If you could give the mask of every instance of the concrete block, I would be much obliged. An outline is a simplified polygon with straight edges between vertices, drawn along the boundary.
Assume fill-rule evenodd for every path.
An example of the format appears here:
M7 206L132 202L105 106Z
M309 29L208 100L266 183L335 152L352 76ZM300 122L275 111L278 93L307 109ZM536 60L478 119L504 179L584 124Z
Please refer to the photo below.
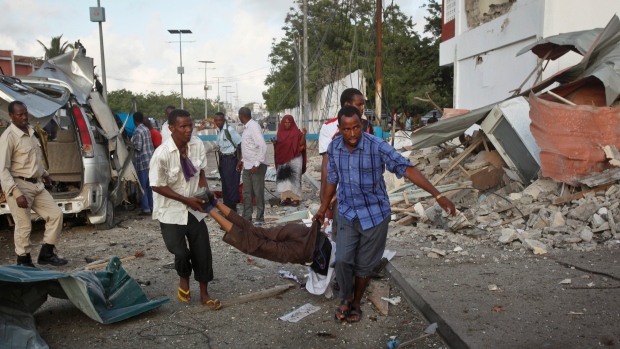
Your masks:
M525 239L524 242L524 246L533 251L533 253L537 255L540 254L546 254L548 251L549 247L545 244L537 240L531 239Z
M586 227L584 227L584 228L580 233L580 238L585 242L591 242L593 237L593 234L590 228Z

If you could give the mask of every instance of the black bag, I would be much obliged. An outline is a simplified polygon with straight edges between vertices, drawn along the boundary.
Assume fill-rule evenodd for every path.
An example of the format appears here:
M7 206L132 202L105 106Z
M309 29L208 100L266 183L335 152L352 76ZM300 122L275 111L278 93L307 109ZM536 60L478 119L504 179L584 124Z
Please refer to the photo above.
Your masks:
M328 274L332 249L332 245L330 241L320 229L320 224L313 224L313 229L315 225L318 229L317 236L317 242L314 249L313 254L313 259L312 263L309 267L316 273L324 276Z

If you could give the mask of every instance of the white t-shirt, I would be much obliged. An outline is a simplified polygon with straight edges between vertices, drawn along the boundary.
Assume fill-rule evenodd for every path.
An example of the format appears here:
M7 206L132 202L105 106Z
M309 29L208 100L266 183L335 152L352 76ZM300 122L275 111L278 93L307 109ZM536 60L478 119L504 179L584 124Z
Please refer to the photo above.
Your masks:
M333 138L338 132L338 121L337 117L325 122L321 127L319 137L319 154L323 154L326 153L327 149Z
M171 132L168 126L168 121L165 121L162 125L160 129L160 133L162 137L162 144L168 139L171 137Z

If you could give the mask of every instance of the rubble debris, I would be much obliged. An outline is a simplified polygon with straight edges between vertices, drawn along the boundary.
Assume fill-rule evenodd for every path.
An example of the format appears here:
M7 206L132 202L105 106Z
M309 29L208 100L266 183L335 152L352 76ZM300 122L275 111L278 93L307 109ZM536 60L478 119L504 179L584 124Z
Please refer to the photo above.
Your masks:
M227 307L233 305L241 304L253 301L267 298L279 295L296 286L293 284L287 284L285 285L280 285L272 287L272 288L255 292L239 296L234 298L223 300L221 303ZM209 307L201 307L196 309L199 311L206 311Z

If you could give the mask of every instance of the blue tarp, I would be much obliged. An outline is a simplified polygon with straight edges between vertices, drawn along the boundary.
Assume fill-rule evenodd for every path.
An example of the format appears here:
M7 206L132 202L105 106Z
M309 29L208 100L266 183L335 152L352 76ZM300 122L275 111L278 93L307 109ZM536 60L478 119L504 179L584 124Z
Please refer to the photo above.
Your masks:
M37 332L33 314L47 299L48 295L57 298L68 299L77 307L92 319L104 324L108 324L126 319L158 307L170 300L166 298L155 301L149 301L138 283L125 272L118 257L113 257L104 271L94 273L90 271L80 271L69 274L36 268L17 266L0 266L0 347L23 348L47 348L46 344Z
M133 132L135 128L135 125L133 121L133 114L129 115L130 114L128 113L117 113L117 114L123 123L124 123L128 116L129 116L129 121L126 123L125 130L127 134L130 139L133 135Z

